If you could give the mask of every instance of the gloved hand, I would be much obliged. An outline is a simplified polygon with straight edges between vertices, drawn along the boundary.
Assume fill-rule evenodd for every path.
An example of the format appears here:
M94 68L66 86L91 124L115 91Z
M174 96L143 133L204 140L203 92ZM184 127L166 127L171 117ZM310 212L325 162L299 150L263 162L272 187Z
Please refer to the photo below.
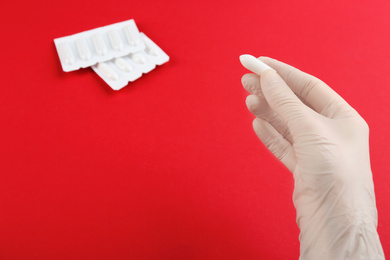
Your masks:
M297 223L300 229L300 259L318 260L323 259L385 259L377 231L377 214L374 189L369 156L369 128L363 118L342 98L322 81L291 66L270 58L263 57L253 61L249 55L239 57L243 65L258 74L247 74L242 77L242 84L250 94L246 101L248 109L256 116L253 125L255 132L265 145L293 174L295 186L293 194L293 200L297 213Z

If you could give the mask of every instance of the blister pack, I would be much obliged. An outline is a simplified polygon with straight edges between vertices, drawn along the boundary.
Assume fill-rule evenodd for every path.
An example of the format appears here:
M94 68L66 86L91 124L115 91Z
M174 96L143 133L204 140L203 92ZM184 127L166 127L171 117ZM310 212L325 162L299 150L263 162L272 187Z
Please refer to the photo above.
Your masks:
M133 19L126 21L117 23L97 28L68 36L58 38L54 40L55 44L61 63L63 70L67 72L89 67L97 63L107 61L117 57L121 57L145 49L145 45L141 39L138 29Z
M106 62L101 62L91 67L113 90L119 90L131 82L141 77L143 73L147 73L154 69L157 65L161 65L169 60L169 56L158 46L150 39L145 34L141 33L140 35L141 41L145 44L146 48L144 50L127 55L122 57L116 58Z
M121 89L129 83L141 77L143 73L147 73L154 69L157 65L161 65L169 60L169 56L157 45L143 33L139 32L134 20L126 21L82 32L69 36L58 38L54 40L62 67L65 72L72 71L82 68L91 67L112 89L117 90Z

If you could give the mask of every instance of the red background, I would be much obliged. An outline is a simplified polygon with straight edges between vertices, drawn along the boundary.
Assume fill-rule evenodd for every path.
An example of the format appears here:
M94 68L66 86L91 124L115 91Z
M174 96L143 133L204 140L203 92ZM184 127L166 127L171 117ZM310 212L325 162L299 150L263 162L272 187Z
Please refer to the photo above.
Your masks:
M0 259L299 259L298 231L292 199L293 181L290 173L259 142L251 127L252 118L244 103L246 94L239 80L246 71L239 63L239 55L244 53L269 56L287 62L324 80L357 109L370 125L372 163L379 215L379 232L386 255L390 255L390 178L389 149L390 17L390 2L385 0L371 1L235 1L129 1L2 1L0 12L1 57L0 134ZM52 39L133 18L141 31L143 31L170 55L171 60L118 92L112 91L90 68L68 73L62 71Z

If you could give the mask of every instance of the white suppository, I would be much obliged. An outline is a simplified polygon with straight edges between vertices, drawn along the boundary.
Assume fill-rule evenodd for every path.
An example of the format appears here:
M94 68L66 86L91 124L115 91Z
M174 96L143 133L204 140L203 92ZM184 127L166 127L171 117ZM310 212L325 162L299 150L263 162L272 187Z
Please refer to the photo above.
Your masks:
M239 57L242 64L245 68L259 75L266 70L273 70L273 69L253 56L248 54L244 54Z
M144 49L145 47L143 42L140 38L139 32L134 20L129 20L122 22L113 24L82 32L68 36L57 38L54 40L61 63L62 67L65 72L73 71L82 68L89 67L99 62L102 62L110 60L116 57L121 57Z
M169 60L169 56L143 33L141 33L141 39L145 44L146 48L139 52L134 53L105 62L96 64L92 68L112 89L119 90L131 82L141 77L143 73L147 73L154 69L157 65L161 65Z

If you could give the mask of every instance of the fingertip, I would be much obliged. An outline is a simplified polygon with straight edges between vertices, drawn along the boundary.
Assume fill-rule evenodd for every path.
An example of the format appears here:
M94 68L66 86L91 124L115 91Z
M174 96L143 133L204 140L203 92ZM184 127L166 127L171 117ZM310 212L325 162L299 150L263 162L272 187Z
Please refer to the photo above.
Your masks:
M248 73L248 74L243 75L241 79L241 82L245 90L251 94L257 94L261 93L260 81L260 77L257 75L252 73Z
M263 72L262 77L273 76L277 75L277 72L274 70L267 70Z
M259 138L261 139L264 135L265 134L264 132L267 126L264 120L260 118L255 118L252 123L252 124L254 131Z
M244 74L241 78L241 82L245 89L246 84L247 86L248 84L248 83L251 79L252 77L251 76L252 74L250 73L246 73L248 74Z
M277 60L273 58L266 56L262 56L258 58L258 59L274 69L274 70L278 72L280 69L280 61Z
M268 86L273 85L273 83L278 82L281 80L282 80L278 74L275 70L266 70L268 71L264 71L261 78L261 82L265 83L269 83L267 84L262 84L263 87L263 85ZM270 83L272 84L269 84Z
M262 56L258 58L259 60L265 63L270 66L273 65L274 62L278 60L275 59L267 56Z
M258 98L254 95L248 95L246 98L246 102L245 100L246 105L249 110L250 111L252 112L257 105L258 103Z
M258 59L264 62L266 61L275 60L273 58L266 56L260 56Z
M255 118L252 123L253 127L255 130L261 128L262 120L259 118Z

